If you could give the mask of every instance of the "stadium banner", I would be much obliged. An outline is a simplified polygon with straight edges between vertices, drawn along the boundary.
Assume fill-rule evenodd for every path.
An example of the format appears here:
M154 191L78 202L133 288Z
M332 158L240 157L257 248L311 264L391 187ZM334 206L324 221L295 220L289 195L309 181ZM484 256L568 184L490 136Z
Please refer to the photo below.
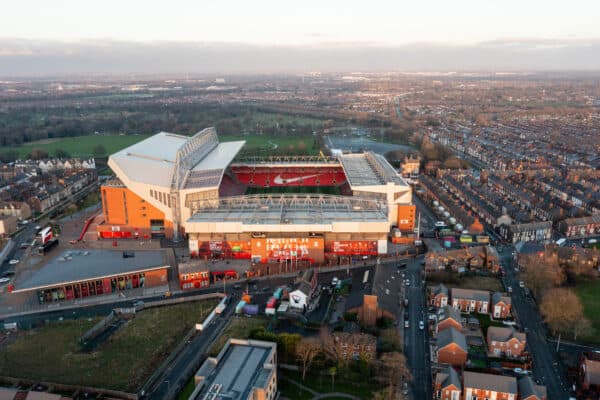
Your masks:
M277 260L311 260L314 262L321 262L324 258L324 242L323 238L315 237L308 237L304 238L252 238L252 259L260 257L262 261Z
M228 258L250 258L251 250L251 241L196 241L197 245L195 252L200 255L221 256ZM192 248L190 245L190 253L192 253Z
M325 252L338 255L378 255L378 241L360 240L356 240L354 241L328 241L325 245Z

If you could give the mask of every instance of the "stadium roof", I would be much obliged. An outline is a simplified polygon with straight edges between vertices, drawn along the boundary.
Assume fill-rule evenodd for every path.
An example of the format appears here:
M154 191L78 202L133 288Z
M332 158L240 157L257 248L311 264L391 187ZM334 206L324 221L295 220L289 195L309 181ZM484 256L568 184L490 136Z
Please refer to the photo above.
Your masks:
M169 133L161 132L124 149L110 156L110 161L118 166L120 170L124 172L130 180L147 184L178 189L200 187L207 187L218 186L225 169L244 145L245 141L219 143L216 131L212 128L207 128L191 137ZM203 172L211 169L211 179L201 179L188 184L187 177L193 172Z
M320 195L252 195L220 199L217 207L207 202L205 207L198 208L188 222L240 222L247 225L256 224L266 225L271 224L327 224L337 221L352 221L375 222L387 221L387 214L378 203L374 201L351 197Z
M85 251L66 251L46 264L28 279L16 285L13 293L49 288L91 280L109 278L125 274L137 273L164 268L168 268L165 252L161 250L145 251L134 251L134 257L123 258L123 251L101 250L87 250Z
M339 157L349 182L352 187L369 186L385 185L390 182L401 186L409 186L404 180L394 169L383 156L372 152L363 152L365 153L344 154Z

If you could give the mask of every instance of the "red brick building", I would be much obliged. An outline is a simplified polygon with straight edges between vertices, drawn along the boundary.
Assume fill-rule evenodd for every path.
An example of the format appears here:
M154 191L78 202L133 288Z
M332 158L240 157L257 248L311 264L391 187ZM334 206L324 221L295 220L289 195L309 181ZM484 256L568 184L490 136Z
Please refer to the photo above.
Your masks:
M448 367L442 371L437 373L435 377L434 388L434 398L438 400L461 400L462 386L459 374L452 367Z
M464 371L463 375L464 399L471 400L483 400L487 399L504 400L518 400L518 391L516 378L512 377L489 374Z
M475 290L467 289L451 288L451 296L452 306L462 312L467 313L475 312L481 314L489 314L490 295L489 291Z
M441 283L438 285L430 288L429 293L429 304L438 308L445 307L448 303L449 297L449 293L448 288L443 284Z
M438 333L437 340L437 359L439 364L447 364L458 367L466 365L468 350L465 336L459 331L451 327Z
M441 311L442 311L438 316L437 331L438 333L444 330L449 328L453 328L461 332L463 328L462 319L459 311L449 306L445 306Z
M491 313L493 318L498 319L505 319L511 317L511 298L499 292L492 293L491 302Z
M522 356L526 348L526 333L517 332L513 327L488 327L487 338L488 353L492 354L497 357L517 358Z

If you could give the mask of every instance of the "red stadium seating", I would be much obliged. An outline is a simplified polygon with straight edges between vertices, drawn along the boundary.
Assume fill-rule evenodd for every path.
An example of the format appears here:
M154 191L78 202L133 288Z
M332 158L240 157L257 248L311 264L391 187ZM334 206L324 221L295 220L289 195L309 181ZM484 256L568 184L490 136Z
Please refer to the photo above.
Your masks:
M346 183L346 177L341 166L333 166L325 165L323 166L305 166L301 167L271 166L258 166L254 167L240 166L231 166L231 170L239 182L250 187L304 186L339 186Z

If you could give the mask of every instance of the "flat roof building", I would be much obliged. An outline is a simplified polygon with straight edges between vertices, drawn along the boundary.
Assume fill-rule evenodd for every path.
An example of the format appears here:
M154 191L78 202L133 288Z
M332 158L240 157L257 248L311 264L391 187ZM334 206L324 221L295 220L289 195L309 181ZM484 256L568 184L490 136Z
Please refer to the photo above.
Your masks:
M276 397L277 389L277 344L271 342L252 340L229 339L218 355L207 359L194 376L196 387L189 400L272 400Z
M167 256L164 250L133 251L91 250L66 250L60 255L51 260L29 278L17 283L12 291L13 293L37 291L40 303L52 301L70 300L98 295L115 293L121 290L168 285L167 270L172 267L168 263Z

